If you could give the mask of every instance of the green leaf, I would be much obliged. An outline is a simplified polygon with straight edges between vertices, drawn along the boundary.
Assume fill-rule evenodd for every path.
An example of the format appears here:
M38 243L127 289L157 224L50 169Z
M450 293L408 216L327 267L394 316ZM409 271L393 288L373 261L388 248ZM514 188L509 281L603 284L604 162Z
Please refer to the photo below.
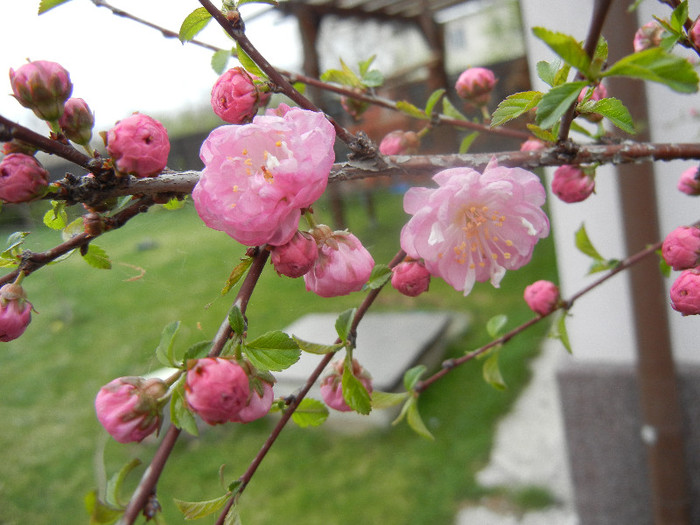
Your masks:
M99 269L111 269L112 267L111 261L104 249L92 243L88 245L87 251L83 254L83 258L89 265Z
M621 101L615 98L604 98L594 103L591 108L591 112L602 115L610 120L617 127L630 134L635 134L636 132L632 118L628 110Z
M408 392L396 393L373 390L371 397L372 409L385 409L399 404L405 401L409 394Z
M320 425L325 422L329 414L329 411L325 404L317 400L309 398L304 398L291 416L294 423L303 428L310 426L315 427Z
M156 356L160 363L166 366L177 367L174 357L174 341L180 325L180 321L173 321L164 327L161 333L160 341L156 350Z
M555 76L554 80L553 87L556 87L563 84L567 82L568 78L571 68L571 66L567 64L564 64Z
M179 199L174 197L166 203L162 205L164 209L172 211L176 210L181 209L185 206L187 201L186 198Z
M90 525L105 524L105 525L114 523L121 517L124 511L121 509L116 509L109 506L100 500L96 490L94 490L85 495L84 502L87 511L90 516Z
M376 289L380 288L386 284L391 277L392 273L391 269L389 269L387 265L382 264L378 264L373 267L367 286L370 289Z
M332 344L330 345L313 343L303 340L293 335L291 336L297 344L300 349L305 352L319 355L323 355L328 353L332 353L336 352L344 347L346 345L343 343Z
M374 61L377 55L373 55L367 59L363 61L359 61L358 64L359 72L361 77L365 76L370 70L371 65Z
M506 385L502 376L499 365L499 352L493 352L484 363L482 372L485 381L498 390L506 390Z
M544 95L538 91L528 91L513 94L501 101L493 114L490 126L493 128L520 116L536 107Z
M221 509L226 503L232 495L228 493L214 499L205 501L189 502L173 498L175 504L186 520L191 520L203 518Z
M170 416L172 424L194 436L198 436L198 430L195 418L189 409L184 396L184 377L173 387L170 403Z
M367 390L360 380L352 373L352 366L346 364L343 373L341 381L343 398L350 408L361 414L366 415L371 412L371 399Z
M353 72L347 73L343 71L335 69L330 69L323 73L320 78L323 82L334 83L345 86L354 87L359 89L363 88L361 82Z
M39 5L38 14L40 15L57 6L67 2L68 0L41 0Z
M446 93L446 89L441 88L434 91L429 97L426 104L425 112L428 117L431 117L435 106L444 95Z
M180 41L184 42L192 40L199 32L205 28L210 21L212 17L210 13L204 7L200 7L191 12L185 19L181 25L178 36Z
M672 268L665 260L662 254L661 248L655 252L659 257L659 269L662 275L667 278L671 277L671 272Z
M356 308L352 308L344 311L338 317L335 322L335 329L338 336L343 343L347 343L350 332L355 315L356 311Z
M474 141L480 134L480 132L476 131L469 134L463 138L461 142L458 150L459 154L466 154L469 150L471 146Z
M419 412L417 404L417 398L411 398L409 401L409 405L407 411L407 422L412 429L421 436L430 440L434 440L434 437L425 425Z
M301 352L296 342L288 335L281 331L270 331L244 345L244 350L247 356L253 365L260 370L279 371L285 370L297 362L300 356Z
M371 88L376 88L382 86L384 82L384 77L382 73L378 70L372 70L362 76L361 80L364 86Z
M105 499L108 505L115 507L122 507L125 505L120 501L119 494L124 481L128 474L141 464L141 460L137 458L133 458L130 462L123 466L117 473L113 475L107 483L105 491Z
M551 128L566 112L571 105L577 98L582 89L588 84L582 81L566 83L551 89L548 93L544 94L537 107L536 117L536 121L539 126L545 129Z
M230 275L221 291L221 295L227 294L237 283L240 279L246 272L249 268L253 261L252 257L245 257L233 270Z
M684 93L693 93L698 91L698 76L690 62L683 58L670 54L659 48L651 48L622 58L602 74L606 77L622 76L640 79L664 84L676 91Z
M21 251L19 248L23 245L24 240L31 232L14 232L9 236L7 241L7 245L5 249L0 256L5 259L14 259L19 256Z
M534 124L528 124L527 127L532 134L537 138L546 142L552 143L556 142L557 138L551 131L542 129Z
M242 525L239 512L238 505L234 504L229 510L226 515L224 521L223 525Z
M592 138L594 138L594 134L592 132L580 125L574 120L571 124L571 130L575 132L580 133L587 137Z
M616 259L611 259L607 260L598 260L594 261L589 269L588 275L595 273L609 270L613 269L619 265L620 261Z
M269 78L267 76L258 66L247 54L241 47L238 43L236 52L237 58L245 70L262 80L266 80Z
M557 60L552 62L540 61L536 64L537 73L540 79L553 88L556 85L555 80L557 72L561 69L561 62Z
M448 117L458 120L468 120L451 102L447 97L442 98L443 114Z
M503 334L503 330L508 320L507 316L503 314L495 316L488 320L486 324L487 333L494 339L499 337Z
M200 341L192 345L186 350L182 361L186 364L188 360L195 359L200 359L206 357L211 349L212 345L212 341Z
M559 318L553 324L549 336L560 340L567 351L571 354L573 353L570 343L566 326L566 321L567 313L563 311L559 313Z
M533 34L540 39L567 63L578 70L585 76L589 76L590 59L583 48L579 41L569 35L551 31L541 27L534 27L532 30Z
M408 370L404 373L403 380L404 386L407 391L411 391L416 385L419 381L422 376L427 370L426 365L418 365Z
M65 201L53 201L52 199L51 204L52 208L46 212L43 218L43 223L48 227L55 230L61 230L66 227L68 220L67 212L65 211L66 205Z
M236 304L231 309L228 316L229 324L231 328L237 335L241 336L245 333L246 329L246 322L241 310Z
M429 118L427 114L416 106L406 101L402 100L396 102L396 108L403 113L415 118L422 119L424 120Z
M682 33L684 30L684 24L688 18L688 4L687 0L683 0L673 11L670 19L671 27L678 33Z
M575 236L575 245L577 249L586 255L596 260L601 261L605 260L593 245L588 235L583 223L580 228L576 231Z
M64 241L68 241L80 233L84 232L84 222L82 217L79 217L74 220L70 222L67 226L65 226L61 232L61 236Z

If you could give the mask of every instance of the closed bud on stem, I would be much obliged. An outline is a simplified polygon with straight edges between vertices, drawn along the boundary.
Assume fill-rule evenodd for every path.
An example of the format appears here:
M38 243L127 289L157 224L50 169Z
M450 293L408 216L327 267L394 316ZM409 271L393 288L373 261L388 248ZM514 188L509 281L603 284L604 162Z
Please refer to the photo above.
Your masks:
M482 67L475 67L465 70L458 78L455 87L458 96L477 106L484 106L488 104L496 81L493 71Z
M552 282L545 280L538 280L525 288L524 295L524 299L531 310L536 313L543 316L548 314L555 310L560 301L560 295L559 288Z
M590 170L580 168L576 166L566 165L558 167L553 176L552 185L552 191L558 198L567 203L573 203L580 202L588 198L594 192L595 188L594 172L590 174Z
M667 235L662 245L662 255L667 264L675 270L682 270L694 268L700 263L700 229L696 227L683 226L677 228Z
M686 169L682 174L677 185L678 190L688 195L695 196L700 195L700 172L697 166Z
M63 114L59 120L59 126L66 137L77 144L84 146L88 145L92 137L92 131L94 124L94 116L87 104L82 98L71 98L66 102Z
M251 121L259 107L266 105L270 98L270 94L262 90L262 86L257 83L258 79L241 67L235 67L222 74L213 87L211 95L211 103L213 111L223 120L231 124L243 124Z
M170 147L167 131L161 123L147 115L135 113L130 116L117 122L115 126L107 132L105 137L107 150L113 160L118 171L125 174L131 174L137 177L146 177L155 176L163 170L167 163Z
M62 66L54 62L46 61L34 61L24 65L16 70L10 69L10 81L14 96L22 106L29 108L40 118L46 121L57 122L64 110L64 104L71 94L73 88L69 74Z
M395 130L386 135L382 140L379 146L379 151L384 155L406 155L415 154L418 150L420 146L420 138L416 132L411 131Z
M31 315L32 305L26 298L26 294L21 285L15 283L11 283L0 286L0 341L7 342L16 339L22 335L31 321Z
M694 47L700 49L700 16L694 22L688 32L688 38L692 43Z
M678 278L674 282L671 287L670 294L672 308L681 313L683 316L700 314L700 268L695 268L682 271Z
M428 290L430 281L430 272L426 269L424 264L418 261L404 261L392 269L391 286L403 294L410 297L414 297Z
M7 203L18 203L30 201L42 195L48 184L48 171L32 156L21 153L11 153L3 158L0 164L0 200Z
M315 239L309 233L297 231L290 241L284 245L271 247L271 260L278 274L294 278L300 277L307 273L313 266L318 256L318 248Z
M652 21L645 24L637 30L634 37L633 44L634 51L638 52L657 47L660 45L664 31L663 27L657 21Z

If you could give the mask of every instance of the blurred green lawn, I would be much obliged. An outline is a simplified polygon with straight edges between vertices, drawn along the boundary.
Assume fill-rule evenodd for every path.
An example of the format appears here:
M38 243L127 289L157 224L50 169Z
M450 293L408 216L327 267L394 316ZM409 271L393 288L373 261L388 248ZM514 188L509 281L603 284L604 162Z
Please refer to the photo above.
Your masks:
M236 292L221 298L220 289L245 249L224 234L206 229L190 206L176 212L157 208L96 241L112 257L113 270L94 270L77 255L26 278L24 285L38 313L22 338L4 345L0 352L0 394L3 425L0 434L0 525L88 523L82 499L96 484L97 457L105 436L94 415L93 400L98 388L117 376L145 374L160 367L153 354L163 327L174 319L182 322L176 345L180 352L193 343L213 337ZM405 424L356 436L340 435L322 427L309 429L287 427L240 500L244 524L420 524L451 523L459 505L487 493L475 482L474 473L487 462L496 422L505 414L528 379L527 360L536 354L545 326L539 326L510 342L501 354L501 369L509 388L502 392L489 387L481 377L481 363L473 362L456 370L421 395L420 411L436 439L433 443L417 436ZM166 523L184 523L171 499L211 499L222 494L217 472L223 463L227 483L241 475L274 424L274 416L248 425L229 424L208 429L200 438L181 438L158 486ZM446 309L467 312L471 318L471 329L448 349L449 356L458 356L489 341L484 325L494 314L508 314L510 328L532 316L522 300L523 287L537 279L555 279L553 247L550 238L539 243L530 266L507 274L498 290L483 282L466 298L435 278L429 293L411 300L388 288L380 294L375 310ZM305 291L303 281L278 277L270 267L263 275L248 309L250 337L285 326L308 312L340 312L361 302L362 293L325 300ZM348 196L348 222L378 262L385 263L399 250L398 233L404 220L400 195L381 190L376 196L377 225L368 220L360 193ZM153 442L125 446L108 439L104 453L108 477L134 456L147 464L155 449ZM60 242L60 234L40 228L26 240L30 250L45 250ZM321 203L316 210L327 221L327 211ZM133 486L143 470L141 466L131 480ZM145 270L143 278L128 281Z

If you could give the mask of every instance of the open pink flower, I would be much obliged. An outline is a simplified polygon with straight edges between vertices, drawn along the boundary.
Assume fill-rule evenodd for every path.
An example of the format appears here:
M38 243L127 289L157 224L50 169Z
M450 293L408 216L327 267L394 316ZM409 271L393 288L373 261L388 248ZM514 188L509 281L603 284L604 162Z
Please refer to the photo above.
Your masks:
M136 113L117 122L115 126L106 133L106 149L114 161L116 167L121 173L132 174L138 177L148 177L156 175L165 168L170 150L170 146L167 131L160 122L147 115Z
M345 231L338 231L332 232L328 226L320 225L311 232L315 239L318 246L318 257L311 270L304 275L306 289L313 292L322 297L332 297L346 295L355 291L359 291L368 280L374 266L374 261L371 255L364 247L358 238L352 234Z
M222 126L214 130L202 145L200 155L205 167L192 195L198 213L207 226L226 233L242 244L252 246L265 244L282 245L289 241L297 230L301 209L308 207L320 197L326 187L334 156L335 130L323 114L293 107L281 116L270 114L255 117L251 124Z
M404 210L413 216L403 228L401 234L401 248L413 259L423 259L426 267L431 274L441 277L457 290L468 294L476 281L483 282L489 280L497 288L506 270L514 270L530 262L535 243L549 234L549 220L541 209L546 197L544 188L536 175L523 169L499 167L493 159L482 174L470 168L454 168L441 171L433 177L439 188L410 188L404 197Z

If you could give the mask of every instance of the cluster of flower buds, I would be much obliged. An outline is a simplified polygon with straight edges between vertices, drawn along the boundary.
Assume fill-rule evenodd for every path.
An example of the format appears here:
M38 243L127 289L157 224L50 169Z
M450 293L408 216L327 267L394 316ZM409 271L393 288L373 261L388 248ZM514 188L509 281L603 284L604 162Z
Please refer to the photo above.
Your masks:
M673 270L682 272L672 285L670 293L672 307L684 315L693 315L700 314L700 228L693 226L682 226L675 229L667 235L662 245L662 255L665 261Z
M265 91L259 79L241 67L235 67L222 74L214 85L211 94L211 105L216 115L226 122L232 124L242 124L250 122L257 112L259 108L266 105L270 98L269 92Z
M490 100L492 92L496 82L495 74L491 70L481 67L472 67L461 73L456 82L455 87L458 96L476 106L486 106Z
M189 407L207 423L213 425L229 422L247 423L260 418L268 413L274 397L272 385L261 379L253 376L249 366L242 365L232 360L223 358L204 358L196 361L190 366L187 372L185 387L185 396Z
M140 178L155 176L165 168L170 150L170 146L167 131L161 123L149 116L139 113L135 113L130 116L117 122L105 135L106 148L112 159L117 170L123 174L130 174Z
M380 143L379 148L380 153L384 155L408 155L417 153L420 146L420 137L416 132L410 131L395 130L387 134Z
M558 198L567 203L577 203L585 200L595 191L595 171L590 168L582 168L577 166L563 165L556 169L553 176L551 187L553 192Z
M32 110L37 117L49 122L56 123L64 113L64 105L71 95L73 87L69 73L60 65L54 62L46 61L34 61L23 65L16 70L10 69L10 81L14 96L21 105Z
M19 283L4 284L0 289L0 341L7 342L16 339L22 335L31 321L31 313L32 307L31 303L27 300L25 291Z
M352 409L344 399L342 391L342 377L344 370L344 361L340 360L332 364L332 372L321 381L320 389L322 398L329 407L335 410L343 412L351 411ZM352 373L362 384L370 395L373 391L371 375L353 358L352 367Z
M538 280L525 288L524 293L524 300L532 311L542 316L547 315L554 311L560 305L560 292L558 287L552 282L545 280Z

